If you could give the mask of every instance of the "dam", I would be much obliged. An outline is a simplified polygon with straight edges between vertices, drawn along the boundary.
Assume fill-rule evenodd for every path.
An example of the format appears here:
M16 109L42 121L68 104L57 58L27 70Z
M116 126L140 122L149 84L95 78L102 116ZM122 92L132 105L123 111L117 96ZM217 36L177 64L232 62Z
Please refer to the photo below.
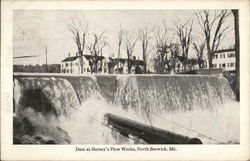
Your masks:
M62 74L45 74L23 73L14 73L13 81L14 139L14 144L27 144L36 142L40 143L71 144L144 144L144 141L132 136L124 136L103 124L104 114L111 113L151 126L157 127L192 138L199 138L205 144L239 144L239 139L240 124L239 115L239 102L235 102L235 96L228 82L223 76L217 75L162 75L156 74L148 75L94 75L78 76Z

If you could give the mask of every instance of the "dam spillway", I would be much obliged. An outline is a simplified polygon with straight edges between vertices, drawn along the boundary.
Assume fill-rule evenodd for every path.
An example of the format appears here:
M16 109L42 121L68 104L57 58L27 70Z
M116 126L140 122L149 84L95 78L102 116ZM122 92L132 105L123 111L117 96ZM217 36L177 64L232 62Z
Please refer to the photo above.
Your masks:
M129 143L129 141L116 134L99 125L93 126L97 121L101 122L105 113L115 113L125 117L183 134L192 137L197 137L202 138L204 143L222 143L239 142L239 103L235 102L235 96L228 82L223 76L177 75L98 75L78 76L55 74L25 74L15 73L13 78L14 98L14 111L17 117L19 116L32 117L35 122L38 112L40 119L47 121L55 127L58 127L67 132L73 143L95 143L102 144ZM225 132L220 132L221 128L225 129ZM52 139L57 132L52 133ZM45 125L41 125L43 130ZM60 143L61 139L56 141ZM232 130L237 132L230 132Z

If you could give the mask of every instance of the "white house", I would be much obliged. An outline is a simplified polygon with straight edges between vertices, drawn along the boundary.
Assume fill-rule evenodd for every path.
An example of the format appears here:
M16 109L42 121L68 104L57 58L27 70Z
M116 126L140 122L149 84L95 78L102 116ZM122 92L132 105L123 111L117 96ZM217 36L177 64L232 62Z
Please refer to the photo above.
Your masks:
M216 53L214 57L212 62L213 64L213 68L223 69L225 71L234 72L236 68L236 62L235 51L225 51L227 52Z
M77 56L70 57L70 54L69 57L68 57L63 60L62 59L61 66L61 73L65 73L78 74L86 74L91 73L91 68L89 64L89 60L85 57L83 55L83 67L81 70L80 63L80 57L76 55Z
M98 56L96 57L92 55L83 55L82 57L83 63L83 67L82 69L80 63L80 59L81 57L76 54L76 56L70 57L70 55L69 53L69 57L65 58L61 63L61 73L81 74L87 74L91 73L91 68L93 72L94 71L98 71L95 73L108 74L109 72L109 59L102 56ZM97 58L97 70L93 69L95 68L94 63L95 58Z

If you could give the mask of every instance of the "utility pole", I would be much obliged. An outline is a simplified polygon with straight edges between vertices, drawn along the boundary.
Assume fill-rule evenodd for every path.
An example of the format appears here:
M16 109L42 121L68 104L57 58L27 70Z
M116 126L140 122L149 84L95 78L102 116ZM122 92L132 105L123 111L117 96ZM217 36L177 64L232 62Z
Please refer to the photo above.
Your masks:
M46 69L45 67L46 71L47 72L48 72L47 61L47 44L45 47L46 60Z

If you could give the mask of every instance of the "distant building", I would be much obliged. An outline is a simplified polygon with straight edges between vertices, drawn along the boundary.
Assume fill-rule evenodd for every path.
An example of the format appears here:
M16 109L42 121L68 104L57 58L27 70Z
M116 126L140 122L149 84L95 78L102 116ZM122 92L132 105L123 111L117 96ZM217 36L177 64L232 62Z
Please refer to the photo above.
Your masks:
M68 57L63 60L62 59L61 66L61 73L65 73L78 74L84 74L91 73L91 68L89 64L89 60L85 57L83 57L83 67L81 70L80 65L80 60L78 55L72 57L71 58L69 53L69 57Z
M130 68L131 74L142 74L144 70L143 71L144 67L144 61L137 59L135 58L137 57L133 57L133 59L129 59L129 60L124 58L114 59L112 60L114 64L113 68L114 72L114 73L125 74L129 74L129 63L131 66L131 70Z
M133 59L134 60L130 60L122 58L115 58L99 56L87 55L83 55L82 59L83 61L83 68L81 68L80 61L80 56L77 55L72 57L71 57L69 53L69 57L65 58L61 63L61 73L82 74L89 74L94 72L95 70L95 73L104 74L114 74L112 73L119 74L127 74L129 73L128 66L129 62L131 65L131 73L137 73L135 74L143 73L144 63L142 60L136 60L135 56ZM97 62L96 67L95 65L95 61Z
M83 55L83 57L87 59L89 63L91 71L93 71L90 73L96 72L94 73L108 74L108 67L109 59L108 59L103 56L99 56L87 55ZM95 60L97 64L96 65L95 67Z
M132 65L131 69L131 73L134 74L140 74L144 73L144 69L145 63L143 60L135 59L135 56L132 61L131 59L131 67Z
M90 55L83 55L82 58L82 62L83 66L81 69L81 65L80 56L79 57L76 53L76 56L70 57L70 55L69 53L69 57L65 58L61 63L61 73L81 74L89 74L93 72L91 71L95 71L95 65L93 65L94 63L94 56ZM97 57L97 72L100 73L98 72L102 73L102 68L103 70L105 62L104 64L102 61L104 57ZM106 73L108 73L107 68L106 66Z
M182 62L183 61L180 56L177 56L176 60L175 61L175 70L174 68L175 72L179 73L184 71L184 66Z
M223 69L223 71L235 72L236 66L236 62L235 51L233 50L224 50L223 52L223 49L220 53L216 53L214 56L213 61L212 59L213 67L213 68L218 69Z

